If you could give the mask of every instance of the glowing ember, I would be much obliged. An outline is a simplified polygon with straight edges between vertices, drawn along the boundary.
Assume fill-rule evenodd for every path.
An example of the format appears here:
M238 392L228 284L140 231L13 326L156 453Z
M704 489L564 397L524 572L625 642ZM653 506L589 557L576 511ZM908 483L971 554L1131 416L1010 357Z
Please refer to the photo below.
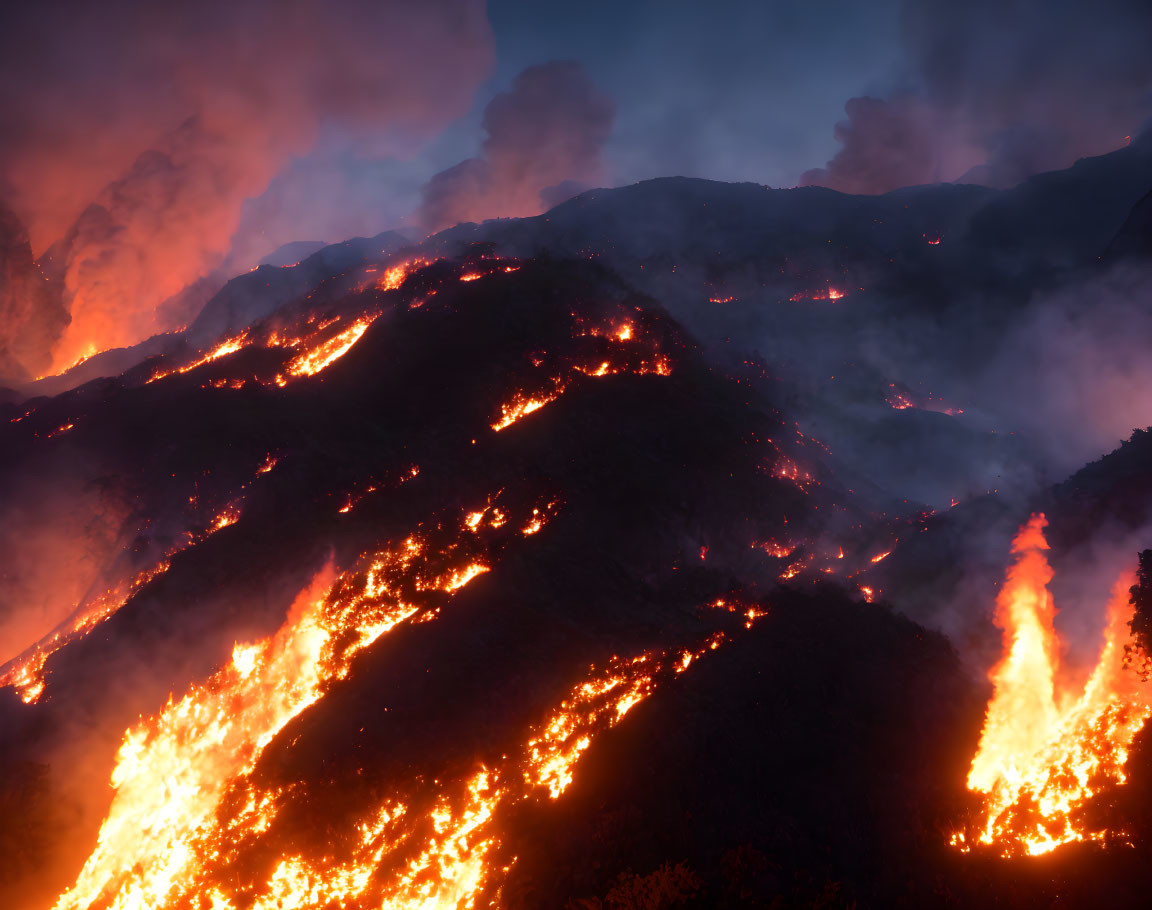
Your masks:
M231 525L236 523L240 517L240 509L238 505L231 505L217 516L211 526L211 531L220 530Z
M802 291L794 294L788 299L792 302L798 302L806 300L837 300L841 299L845 296L845 292L834 288L830 287L813 291Z
M774 477L789 481L802 491L807 492L807 488L816 481L808 471L802 468L794 461L784 456L779 456L771 473Z
M1135 673L1124 670L1125 645L1131 640L1127 623L1133 613L1127 595L1133 579L1126 574L1116 584L1108 610L1105 643L1096 666L1082 692L1059 692L1055 683L1060 647L1052 624L1056 610L1047 586L1053 575L1045 556L1044 515L1034 515L1018 534L1012 548L1016 558L996 603L995 622L1003 629L1006 654L990 675L995 688L980 744L968 778L969 788L986 794L986 820L978 831L955 834L952 843L967 850L975 843L997 846L1004 854L1041 854L1068 842L1103 839L1106 832L1093 829L1077 816L1077 810L1106 783L1123 783L1129 745L1152 711L1152 697Z
M898 390L893 390L886 398L887 403L894 409L901 410L912 408L915 406L911 399L903 392Z

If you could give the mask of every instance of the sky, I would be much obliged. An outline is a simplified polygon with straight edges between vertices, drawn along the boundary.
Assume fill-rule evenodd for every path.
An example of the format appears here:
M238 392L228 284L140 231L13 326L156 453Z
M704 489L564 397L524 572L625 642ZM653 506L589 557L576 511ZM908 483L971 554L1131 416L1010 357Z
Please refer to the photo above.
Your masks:
M862 3L849 0L714 0L708 3L685 0L587 0L581 3L541 3L528 0L489 0L488 8L495 39L496 68L479 92L473 111L429 150L429 159L450 163L480 143L480 112L495 93L504 90L522 68L556 59L578 60L618 107L615 128L605 150L608 182L616 185L671 174L792 187L803 172L830 159L837 149L832 126L843 117L845 100L867 89L883 92L894 79L900 63L899 4L890 0Z

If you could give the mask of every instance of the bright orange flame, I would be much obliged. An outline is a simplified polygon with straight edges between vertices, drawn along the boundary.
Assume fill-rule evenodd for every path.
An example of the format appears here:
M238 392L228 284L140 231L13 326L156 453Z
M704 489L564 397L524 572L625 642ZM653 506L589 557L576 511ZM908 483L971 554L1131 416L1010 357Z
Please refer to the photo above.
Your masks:
M405 599L402 589L410 583L418 590L456 591L489 568L477 560L439 565L460 543L450 543L442 552L433 552L423 538L411 537L330 583L331 572L323 571L297 600L280 630L267 640L234 647L231 661L204 683L193 686L185 696L126 733L111 780L116 794L93 851L74 885L57 900L57 910L106 906L111 910L144 910L167 905L174 896L198 892L205 865L222 850L218 841L232 832L221 830L217 812L228 786L245 783L263 749L290 720L321 698L329 684L348 675L354 655L400 623L417 616L421 608ZM253 798L251 814L242 810L238 825L268 826L273 810Z
M211 351L198 359L181 367L169 370L162 370L155 373L145 382L149 383L176 374L186 373L202 365L219 359L243 348L248 342L248 334L246 330L239 335L224 341Z
M376 284L381 290L388 291L399 288L408 275L418 268L428 264L427 260L421 259L413 259L393 266L387 269Z
M413 538L374 558L366 571L347 573L329 587L330 574L324 571L298 599L282 629L264 642L235 646L230 662L206 682L127 733L113 777L116 796L94 850L75 885L58 898L57 909L98 907L110 910L157 910L162 907L195 906L219 910L364 906L411 910L474 908L481 892L506 870L489 863L492 850L500 841L499 810L529 799L559 798L572 782L575 765L598 733L615 725L662 682L726 642L725 632L714 632L695 647L611 658L603 668L595 669L491 768L479 763L469 775L446 779L416 778L412 793L402 789L366 811L348 846L318 858L286 853L255 883L236 882L234 859L237 845L267 833L279 813L281 789L264 790L249 777L262 750L290 720L323 695L329 682L347 675L353 655L383 633L417 613L398 593L405 580L447 591L487 568L475 562L426 576L431 558L441 559L461 542L450 543L438 557L421 539ZM765 612L719 601L714 606L741 615L746 629ZM463 520L462 535L481 524L470 513ZM226 792L239 808L221 808Z
M501 416L499 420L491 425L493 430L500 431L510 426L521 418L538 410L559 396L560 390L553 393L536 397L526 397L518 394L512 401L501 406Z
M1109 606L1104 648L1082 693L1058 693L1055 681L1060 647L1053 625L1056 609L1047 588L1053 574L1045 556L1044 515L1033 515L1012 543L1016 560L997 599L995 621L1003 630L1007 654L989 675L995 687L980 744L968 778L969 788L986 794L986 822L973 838L980 844L996 844L1005 853L1041 854L1068 842L1103 839L1106 832L1087 828L1075 812L1106 783L1123 783L1129 744L1152 711L1152 700L1135 673L1123 671L1123 656L1131 635L1126 621L1133 615L1127 593L1134 579L1127 573L1116 583ZM970 846L968 834L958 833L952 843L965 849Z
M348 328L310 350L300 354L289 363L287 369L290 376L314 375L320 372L351 349L375 320L379 314L370 314L355 321Z

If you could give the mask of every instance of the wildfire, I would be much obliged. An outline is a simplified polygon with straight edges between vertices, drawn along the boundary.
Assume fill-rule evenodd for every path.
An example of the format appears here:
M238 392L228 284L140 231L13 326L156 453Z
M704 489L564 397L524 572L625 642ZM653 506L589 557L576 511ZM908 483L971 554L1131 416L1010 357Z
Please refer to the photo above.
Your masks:
M1003 630L1006 654L989 675L995 687L980 744L968 778L968 788L986 794L986 818L979 831L956 833L952 843L968 850L973 842L999 847L1004 854L1042 854L1068 842L1103 839L1107 832L1090 828L1077 812L1104 784L1125 782L1124 767L1131 741L1152 712L1152 697L1135 673L1125 670L1123 658L1130 635L1127 623L1133 613L1127 595L1133 580L1127 573L1116 583L1109 606L1104 645L1096 666L1081 692L1059 691L1056 682L1060 647L1053 625L1056 609L1047 587L1053 575L1043 551L1048 548L1043 531L1047 519L1036 514L1020 530L1011 548L1017 558L997 599L995 621Z
M111 780L116 794L93 851L74 885L58 898L56 910L98 907L119 910L185 906L229 910L371 905L386 908L469 907L508 870L490 861L500 839L500 812L529 799L559 798L573 781L574 768L597 734L615 725L663 681L674 677L728 640L724 632L711 632L696 647L645 652L630 658L613 657L600 669L595 668L492 766L478 760L468 774L432 779L419 775L367 808L348 839L332 840L333 848L321 857L285 853L252 883L236 879L235 851L258 842L277 821L285 791L261 788L251 774L263 750L286 725L349 673L353 656L400 623L435 617L440 608L422 608L404 593L414 589L450 594L490 568L467 543L484 526L500 527L506 517L490 501L485 509L465 514L451 540L415 535L367 559L332 582L330 570L322 571L297 599L280 631L260 642L235 645L229 662L208 679L126 733ZM720 600L714 606L739 615L746 629L765 612ZM531 522L542 521L556 503L533 509Z

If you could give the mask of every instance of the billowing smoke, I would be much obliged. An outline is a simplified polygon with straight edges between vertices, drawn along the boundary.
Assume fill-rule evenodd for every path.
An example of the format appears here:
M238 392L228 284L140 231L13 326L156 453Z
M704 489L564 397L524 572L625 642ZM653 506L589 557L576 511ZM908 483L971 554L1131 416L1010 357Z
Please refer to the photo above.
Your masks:
M58 296L53 295L33 258L27 231L15 214L0 204L0 377L30 378L30 374L45 371L49 365L49 347L68 320Z
M457 223L496 217L518 217L536 214L589 186L602 177L601 150L613 127L615 104L593 84L580 63L557 61L525 69L517 76L510 91L496 96L484 111L483 126L487 134L481 157L467 159L433 177L424 188L422 204L413 219L429 231Z
M898 88L883 97L852 98L846 105L847 120L836 126L836 137L844 146L826 167L804 173L801 183L823 185L848 192L882 193L900 186L954 180L1007 187L1034 173L1065 167L1080 157L1099 154L1123 145L1126 137L1139 131L1152 108L1152 6L1137 0L1105 0L1091 5L1069 0L975 0L969 4L940 0L904 0L902 21L907 60Z
M55 243L50 260L62 282L73 320L53 351L54 366L64 366L94 349L132 342L157 329L153 308L222 261L238 224L244 199L259 195L293 157L309 154L320 133L342 135L349 149L380 155L413 148L466 109L492 61L490 28L480 0L431 0L427 2L353 0L228 3L221 0L175 5L123 0L97 5L67 0L48 12L30 5L7 5L0 27L0 187L28 228L36 253Z

